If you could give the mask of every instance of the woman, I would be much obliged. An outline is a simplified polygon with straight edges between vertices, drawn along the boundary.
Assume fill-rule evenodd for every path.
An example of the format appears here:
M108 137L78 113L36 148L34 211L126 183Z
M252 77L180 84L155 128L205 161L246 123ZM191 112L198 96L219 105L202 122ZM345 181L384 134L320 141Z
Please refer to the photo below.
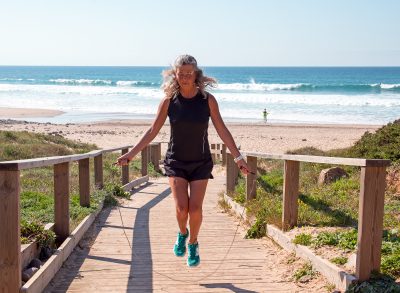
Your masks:
M125 165L147 145L155 138L166 119L169 115L171 130L171 136L164 164L165 170L169 180L176 207L176 216L179 228L178 236L173 250L176 256L184 256L186 249L186 241L189 237L188 248L188 257L187 262L188 266L197 266L200 262L197 238L202 221L202 206L208 180L213 178L211 172L213 167L207 135L208 123L210 117L220 137L232 154L242 173L246 175L250 171L245 161L236 146L232 136L226 127L221 117L216 99L204 89L208 86L214 86L216 83L215 79L204 76L202 70L198 68L196 59L189 55L181 55L176 60L172 68L163 72L164 80L162 87L166 96L160 103L156 117L151 127L128 153L118 158L117 165ZM189 218L189 231L186 227Z

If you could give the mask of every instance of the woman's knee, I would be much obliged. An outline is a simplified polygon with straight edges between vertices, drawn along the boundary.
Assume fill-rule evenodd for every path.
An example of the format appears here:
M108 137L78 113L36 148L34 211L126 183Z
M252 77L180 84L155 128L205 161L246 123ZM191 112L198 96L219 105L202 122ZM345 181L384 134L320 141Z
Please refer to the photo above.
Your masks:
M176 211L179 216L186 216L188 214L189 210L187 206L188 205L181 204L177 204L176 207Z
M194 204L189 204L189 214L194 215L201 215L202 213L202 206L201 204L193 203Z

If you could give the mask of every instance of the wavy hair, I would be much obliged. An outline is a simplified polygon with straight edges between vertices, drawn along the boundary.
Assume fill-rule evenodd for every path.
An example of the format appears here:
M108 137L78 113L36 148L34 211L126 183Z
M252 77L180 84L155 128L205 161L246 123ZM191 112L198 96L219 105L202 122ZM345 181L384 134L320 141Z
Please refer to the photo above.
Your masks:
M197 61L193 56L189 55L181 55L177 57L177 58L171 68L163 71L162 74L163 78L163 82L161 86L166 96L170 99L179 93L180 87L178 82L176 78L176 72L178 68L184 65L193 65L195 71L196 77L195 82L196 86L206 99L206 91L205 91L207 87L212 87L212 88L217 86L217 82L215 78L209 77L204 75L202 70L197 66Z

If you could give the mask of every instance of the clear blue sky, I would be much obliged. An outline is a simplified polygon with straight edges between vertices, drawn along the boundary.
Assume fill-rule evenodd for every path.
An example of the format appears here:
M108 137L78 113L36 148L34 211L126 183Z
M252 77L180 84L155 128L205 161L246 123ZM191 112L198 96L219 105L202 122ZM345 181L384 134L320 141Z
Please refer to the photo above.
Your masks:
M369 66L400 66L400 1L396 0L277 0L273 1L265 0L204 0L200 1L178 0L146 0L140 1L130 0L69 0L21 1L0 1L0 65L169 65L178 54L187 53L194 55L202 66Z

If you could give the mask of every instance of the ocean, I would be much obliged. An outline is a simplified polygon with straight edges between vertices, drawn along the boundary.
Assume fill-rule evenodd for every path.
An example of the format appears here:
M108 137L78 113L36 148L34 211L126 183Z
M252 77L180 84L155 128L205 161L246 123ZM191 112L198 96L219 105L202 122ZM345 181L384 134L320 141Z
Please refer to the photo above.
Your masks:
M273 123L354 124L385 124L400 117L400 67L203 67L204 73L218 79L218 87L210 90L218 101L221 113L225 121L234 122L264 122L263 109L268 112L267 121ZM19 66L0 66L0 107L37 108L60 110L66 113L52 118L24 118L23 120L41 122L64 123L93 122L115 119L154 119L159 103L164 94L160 88L162 81L161 71L166 67L73 67Z

